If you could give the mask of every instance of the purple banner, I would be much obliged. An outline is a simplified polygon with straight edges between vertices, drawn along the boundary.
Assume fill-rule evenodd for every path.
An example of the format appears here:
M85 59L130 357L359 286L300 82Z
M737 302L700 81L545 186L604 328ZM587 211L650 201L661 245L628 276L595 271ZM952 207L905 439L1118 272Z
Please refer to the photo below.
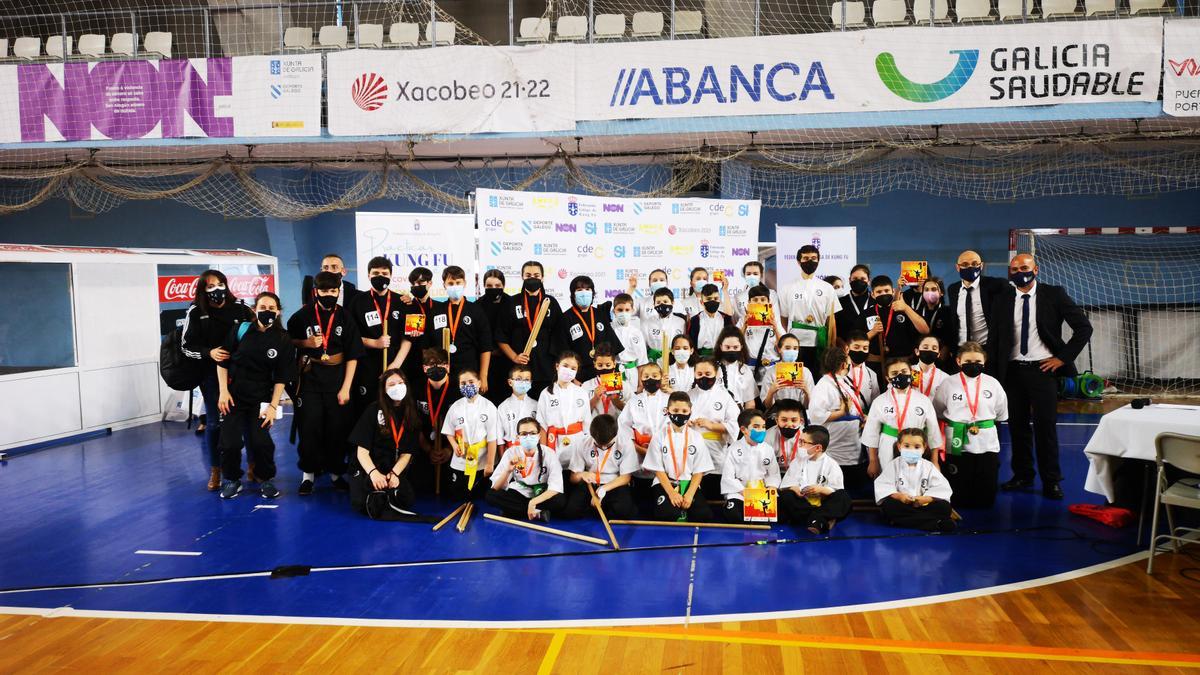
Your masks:
M161 138L174 138L197 135L185 131L185 114L195 122L205 137L232 137L234 132L233 116L217 116L213 97L232 96L232 58L212 58L207 60L206 76L199 73L191 60L73 62L65 64L18 65L20 125L22 142L46 141L46 124L52 124L66 141L146 138L161 122ZM224 115L232 115L232 110L226 105ZM61 82L52 69L63 73Z

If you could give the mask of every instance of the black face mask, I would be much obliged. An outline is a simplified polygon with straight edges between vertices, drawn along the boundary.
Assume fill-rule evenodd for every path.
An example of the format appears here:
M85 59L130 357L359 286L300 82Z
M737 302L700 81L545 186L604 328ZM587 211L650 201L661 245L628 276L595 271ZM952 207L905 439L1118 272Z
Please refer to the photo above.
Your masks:
M960 367L962 373L968 377L978 377L983 371L984 366L980 363L970 362L961 364Z
M370 283L373 289L378 293L382 293L390 286L390 277L379 275L370 278Z
M317 295L317 303L324 309L331 309L337 305L337 296Z
M856 295L861 295L868 290L868 281L860 279L854 279L856 280L851 280L849 285L852 293Z
M341 284L341 283L343 279L343 274L339 273L333 273L336 278L338 283Z
M934 363L938 357L938 352L930 350L920 350L918 353L918 357L921 363L928 365Z
M860 365L865 362L868 356L868 352L852 350L853 351L849 351L849 357L852 363L856 365Z
M595 371L598 374L609 374L615 372L615 367L610 367L608 368L596 368Z
M656 393L660 390L661 384L661 379L645 379L642 384L644 390L652 394Z
M673 309L673 305L655 305L654 309L660 317L665 318L671 314Z
M488 302L497 302L503 293L503 288L486 288L484 291L484 296Z
M720 351L720 359L727 363L732 363L736 362L741 355L740 351Z
M275 312L268 310L257 311L256 316L260 324L265 327L269 327L275 322L277 314Z
M790 440L795 437L799 430L798 428L788 428L780 426L779 431L780 435L785 439Z
M523 289L526 293L533 294L540 293L543 289L543 283L541 279L533 278L528 278L523 281Z
M799 263L801 268L804 273L809 275L813 274L817 270L819 263L818 261L803 261Z
M447 368L440 366L434 366L426 369L426 376L429 381L434 382L440 381L446 377L447 373Z
M889 381L894 388L902 390L908 388L912 383L912 374L898 374L890 378Z
M694 381L696 386L703 391L707 391L712 389L716 381L716 377L696 377Z
M667 416L673 424L680 427L685 426L690 417L690 414L678 413L671 413Z
M891 294L882 294L874 298L875 304L881 308L887 309L892 303L895 297Z
M217 288L212 290L207 291L206 294L207 299L210 304L221 305L227 299L227 290L224 288Z
M424 285L413 285L411 289L411 294L419 300L425 298L428 293L428 287Z
M705 301L703 304L705 311L709 313L715 313L719 310L720 306L720 301Z

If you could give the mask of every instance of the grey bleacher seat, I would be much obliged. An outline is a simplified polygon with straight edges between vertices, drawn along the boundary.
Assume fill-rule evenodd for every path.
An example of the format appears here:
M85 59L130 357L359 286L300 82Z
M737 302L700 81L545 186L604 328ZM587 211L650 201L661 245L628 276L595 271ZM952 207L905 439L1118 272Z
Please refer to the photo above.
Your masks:
M23 59L35 59L40 57L41 45L41 39L34 37L20 37L15 40L13 48L13 56Z
M64 44L65 46L65 54L68 58L73 52L73 46L74 42L72 36L66 36L65 38L61 35L54 35L46 38L45 48L45 52L47 56L57 59L64 59Z
M956 14L957 22L961 24L968 23L980 23L995 22L995 17L991 15L990 0L956 0L955 10Z
M346 49L348 42L348 27L344 25L326 25L319 29L316 49L330 50L333 49Z
M526 17L521 19L519 26L519 34L517 38L517 42L521 43L544 42L548 41L551 33L551 22L549 18L543 17Z
M618 39L625 37L626 27L626 18L624 14L600 14L595 17L594 34L595 39Z
M562 16L557 19L555 38L556 41L576 41L585 39L587 31L587 16Z
M1102 17L1107 16L1116 16L1118 12L1116 0L1085 0L1085 15L1089 17L1096 16Z
M902 26L909 24L907 9L904 0L874 0L871 13L873 25L877 27ZM835 21L840 21L840 17L835 11Z
M865 16L865 3L859 0L850 0L845 3L845 28L862 28L866 27ZM832 26L835 30L840 30L842 26L842 21L843 11L842 2L833 2L830 7L830 19Z
M674 17L674 33L675 37L701 35L703 27L703 13L700 11L694 11L686 10L684 11L676 11Z
M426 25L424 37L422 44L429 45L437 45L451 45L455 43L456 23L445 21L434 21Z
M1042 17L1046 19L1052 19L1071 18L1080 16L1077 4L1077 0L1042 0Z
M382 48L384 44L383 24L358 24L356 32L357 45L362 48Z
M952 23L949 17L949 6L947 0L915 0L912 11L915 24L922 24L929 25L931 22L931 9L932 11L932 22L935 26Z
M118 56L125 56L132 57L136 55L136 47L133 34L128 32L113 34L110 45L112 54Z
M85 34L80 36L78 46L79 54L86 56L97 57L101 57L105 56L107 39L106 35L100 34Z
M664 30L664 17L662 12L638 11L633 16L631 37L638 38L661 38Z
M313 45L313 31L311 27L304 27L294 26L286 29L284 35L284 49L290 51L306 51L311 49Z
M168 31L152 31L146 33L143 45L143 54L151 57L156 56L164 58L171 58L172 54L172 47L173 33Z
M388 41L388 47L413 47L418 46L419 36L419 27L418 23L400 22L391 23L389 30Z
M1173 1L1169 6L1166 0L1129 0L1130 15L1171 15L1176 13L1177 9Z

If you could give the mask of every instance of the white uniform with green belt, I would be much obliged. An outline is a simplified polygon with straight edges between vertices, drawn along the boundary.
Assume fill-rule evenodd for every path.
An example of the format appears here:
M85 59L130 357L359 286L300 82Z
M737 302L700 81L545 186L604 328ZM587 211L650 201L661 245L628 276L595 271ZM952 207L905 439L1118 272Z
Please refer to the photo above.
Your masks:
M798 279L784 288L780 300L782 304L781 310L787 321L785 328L799 339L802 347L825 348L828 339L827 328L829 318L835 314L839 306L836 292L830 284L816 277L806 279Z
M1007 396L999 381L987 374L982 374L976 378L967 378L960 373L949 377L944 385L938 388L933 401L939 416L946 421L946 454L955 455L965 453L977 454L1001 451L996 423L1008 420Z

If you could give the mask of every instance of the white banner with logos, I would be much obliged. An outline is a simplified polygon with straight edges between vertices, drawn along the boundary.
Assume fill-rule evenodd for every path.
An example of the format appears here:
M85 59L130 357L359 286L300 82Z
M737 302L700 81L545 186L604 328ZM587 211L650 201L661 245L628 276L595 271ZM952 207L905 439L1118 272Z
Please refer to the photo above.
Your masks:
M814 245L820 252L820 261L816 275L820 277L837 276L847 281L851 269L857 262L857 227L829 227L785 226L775 225L777 254L776 259L778 288L782 288L799 278L800 272L796 256L798 249L805 245Z
M269 136L319 136L321 132L321 93L323 82L321 54L298 54L236 57L232 59L234 90L232 101L234 128L237 136L246 137ZM257 93L251 93L252 89L259 89Z
M570 45L543 45L528 47L452 46L418 50L353 50L328 53L328 82L329 130L332 135L354 135L513 132L568 130L575 128L575 48Z
M1200 22L1192 20L1167 20L1164 27L1164 59L1163 110L1166 114L1174 116L1200 116Z
M740 274L742 264L757 257L760 201L754 200L680 199L628 199L551 193L501 191L478 188L476 195L481 270L500 269L505 275L510 293L519 289L521 265L528 260L537 260L545 266L545 284L551 293L567 299L570 279L581 274L591 277L596 285L597 303L626 291L630 274L639 274L639 290L648 288L647 274L658 267L667 270L671 287L677 294L687 286L690 269L699 266L712 270L723 270L729 275Z
M577 60L578 97L577 114L580 120L593 120L998 107L1101 102L1156 101L1162 70L1162 18L1138 18L1121 20L938 28L917 27L768 37L706 40L699 49L694 42L659 41L581 46L584 51Z
M357 287L364 290L370 289L368 263L374 256L385 256L393 262L392 289L400 292L409 288L408 275L414 267L428 267L434 273L430 294L440 298L445 296L441 275L446 266L457 265L465 270L469 290L472 286L476 271L476 253L474 216L469 214L390 213L356 211L356 239Z

